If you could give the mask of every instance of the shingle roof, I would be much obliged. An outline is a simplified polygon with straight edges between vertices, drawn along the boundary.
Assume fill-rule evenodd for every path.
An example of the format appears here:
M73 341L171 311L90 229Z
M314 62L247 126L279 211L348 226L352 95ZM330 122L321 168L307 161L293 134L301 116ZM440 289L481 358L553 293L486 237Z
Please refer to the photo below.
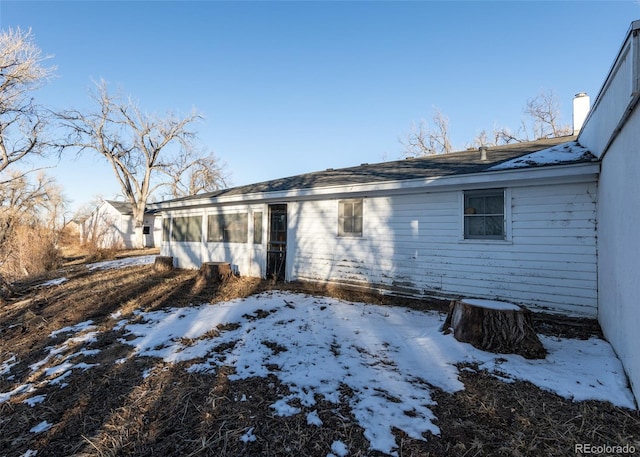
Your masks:
M109 200L105 200L105 202L109 204L113 207L119 212L123 215L133 215L132 206L129 202L121 201Z
M544 139L532 142L512 144L488 148L487 159L482 161L480 152L476 149L444 154L372 164L363 164L359 166L339 169L330 169L282 178L201 194L170 200L172 202L187 201L191 199L211 198L256 193L261 193L367 183L398 181L476 173L487 171L494 166L510 160L561 144L575 141L575 135L560 138ZM585 156L567 163L591 160L592 156Z

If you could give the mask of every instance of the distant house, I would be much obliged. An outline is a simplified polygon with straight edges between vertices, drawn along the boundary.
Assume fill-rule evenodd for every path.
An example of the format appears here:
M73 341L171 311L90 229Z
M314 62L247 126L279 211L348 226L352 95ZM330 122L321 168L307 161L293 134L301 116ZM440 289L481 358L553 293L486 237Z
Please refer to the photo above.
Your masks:
M122 201L104 200L87 219L83 221L80 228L82 242L94 242L98 247L103 248L131 249L137 245L136 240L135 223L132 208L130 203ZM161 233L161 220L157 220L153 212L149 211L145 215L143 226L144 247L154 247L160 239Z
M638 260L640 256L640 113L637 107L640 91L640 20L632 25L622 48L583 126L586 111L576 110L575 132L580 135L434 156L316 172L167 201L152 205L162 216L162 255L173 256L178 267L191 268L209 261L229 261L241 275L341 284L416 297L472 297L505 300L548 312L599 319L605 334L624 363L637 399L640 394L640 322ZM584 106L585 94L577 94L574 106Z

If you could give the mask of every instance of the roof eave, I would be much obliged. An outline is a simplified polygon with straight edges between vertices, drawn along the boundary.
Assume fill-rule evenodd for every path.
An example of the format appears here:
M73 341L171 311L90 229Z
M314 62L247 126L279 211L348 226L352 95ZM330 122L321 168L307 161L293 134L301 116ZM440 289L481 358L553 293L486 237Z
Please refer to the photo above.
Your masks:
M500 187L517 184L525 185L534 181L541 185L557 182L574 182L595 179L600 169L600 163L596 161L575 163L479 172L477 173L405 180L320 187L304 189L293 189L282 191L251 193L226 196L154 203L148 205L158 212L163 212L211 206L226 206L236 204L266 203L333 198L343 198L349 196L370 196L408 194L455 189L461 189L466 187L481 188Z

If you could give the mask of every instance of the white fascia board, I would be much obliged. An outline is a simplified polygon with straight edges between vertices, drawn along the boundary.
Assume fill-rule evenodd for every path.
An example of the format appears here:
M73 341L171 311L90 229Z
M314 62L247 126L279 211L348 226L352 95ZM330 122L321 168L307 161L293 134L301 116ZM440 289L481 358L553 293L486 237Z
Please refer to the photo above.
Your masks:
M596 179L600 168L600 162L593 162L543 167L521 168L469 174L386 182L353 184L281 191L256 193L227 196L193 199L177 202L154 202L153 207L160 211L165 211L212 206L223 206L235 204L267 203L334 198L334 199L357 196L364 196L368 197L431 192L461 189L473 189L529 185L534 184L539 185L587 181Z

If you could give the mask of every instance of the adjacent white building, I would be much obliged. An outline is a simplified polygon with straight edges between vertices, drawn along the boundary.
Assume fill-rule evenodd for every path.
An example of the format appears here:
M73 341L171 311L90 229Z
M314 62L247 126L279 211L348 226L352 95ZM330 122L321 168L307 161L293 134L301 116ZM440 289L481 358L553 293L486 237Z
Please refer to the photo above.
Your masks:
M598 189L598 318L605 336L612 345L622 361L636 396L640 403L640 281L640 112L638 108L640 96L640 21L635 21L631 25L624 42L595 100L590 114L577 140L598 157L601 167Z
M100 248L130 249L137 246L136 239L135 222L131 205L127 202L121 201L106 200L101 202L88 218L80 223L81 242L94 242ZM149 211L145 214L143 226L144 247L154 247L161 240L161 218L156 218L153 212Z

